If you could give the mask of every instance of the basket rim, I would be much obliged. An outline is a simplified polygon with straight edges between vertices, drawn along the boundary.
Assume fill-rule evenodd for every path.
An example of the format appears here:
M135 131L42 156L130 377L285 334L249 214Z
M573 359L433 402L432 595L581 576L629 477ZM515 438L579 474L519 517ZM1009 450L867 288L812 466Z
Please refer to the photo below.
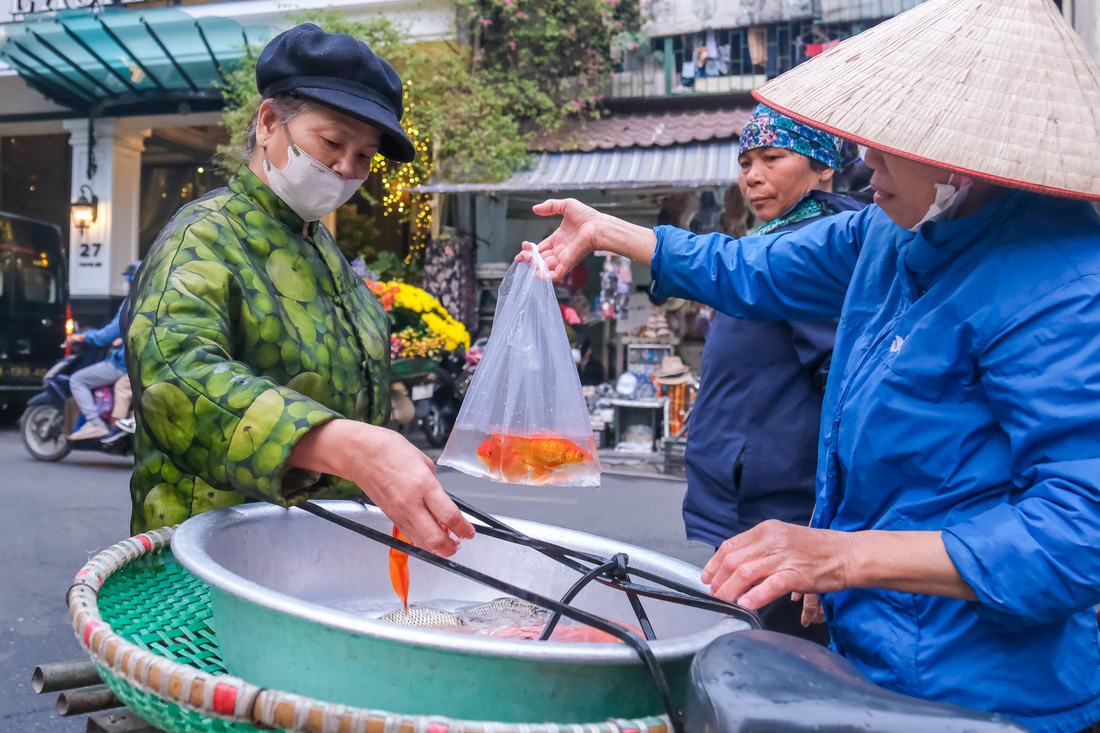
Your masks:
M458 720L436 715L407 715L326 702L288 692L257 686L235 676L211 674L141 648L117 634L101 616L98 605L99 592L108 578L138 558L170 546L176 526L145 532L117 543L89 560L77 574L66 596L72 624L77 639L95 663L109 670L117 679L169 703L206 716L262 728L323 733L334 730L362 733L372 730L398 731L402 733L447 733L451 731L498 733L556 733L581 729L595 733L668 733L670 726L666 715L635 719L615 719L587 724L515 723Z

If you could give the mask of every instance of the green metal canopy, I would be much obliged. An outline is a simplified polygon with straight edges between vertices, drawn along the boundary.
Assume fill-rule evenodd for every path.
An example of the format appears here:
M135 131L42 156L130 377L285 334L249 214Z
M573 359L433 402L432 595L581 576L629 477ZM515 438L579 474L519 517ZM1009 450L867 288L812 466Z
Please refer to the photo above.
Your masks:
M0 59L12 66L25 81L53 101L84 115L96 115L129 107L148 112L158 107L178 108L182 104L202 108L216 108L222 103L217 83L252 46L262 45L272 36L269 27L244 27L232 19L212 17L197 19L175 8L132 9L108 7L95 10L83 9L62 11L53 16L36 18L6 26L6 40L0 48Z

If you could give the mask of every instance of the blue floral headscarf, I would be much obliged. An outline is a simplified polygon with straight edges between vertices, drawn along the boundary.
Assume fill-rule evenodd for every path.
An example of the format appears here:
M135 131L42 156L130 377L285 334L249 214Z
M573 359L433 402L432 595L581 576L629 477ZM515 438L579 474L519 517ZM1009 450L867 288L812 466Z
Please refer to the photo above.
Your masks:
M761 147L774 147L788 149L818 161L834 169L839 169L842 159L842 142L838 137L803 124L760 103L755 109L751 118L742 131L740 138L739 154Z

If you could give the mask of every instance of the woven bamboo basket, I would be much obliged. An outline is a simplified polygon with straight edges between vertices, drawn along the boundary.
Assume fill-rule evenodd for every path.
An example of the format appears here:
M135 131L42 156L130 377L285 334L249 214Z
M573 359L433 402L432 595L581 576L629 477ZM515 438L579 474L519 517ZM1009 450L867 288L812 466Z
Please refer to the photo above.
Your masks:
M587 724L509 723L458 720L428 715L410 716L331 703L254 685L228 674L220 657L216 636L208 624L210 613L206 585L175 562L169 547L174 528L163 528L124 540L97 555L78 572L67 597L74 630L107 685L126 705L154 725L172 733L212 733L278 730L320 733L669 733L667 716L638 719L615 719Z

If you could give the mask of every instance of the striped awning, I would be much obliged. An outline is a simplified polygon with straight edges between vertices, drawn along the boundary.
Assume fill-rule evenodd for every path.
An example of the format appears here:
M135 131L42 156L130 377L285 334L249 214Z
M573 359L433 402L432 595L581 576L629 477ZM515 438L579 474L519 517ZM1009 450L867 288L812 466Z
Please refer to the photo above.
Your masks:
M599 190L622 190L688 188L728 185L737 182L739 172L737 139L727 139L674 146L548 153L539 154L533 167L500 183L453 183L435 182L413 189L421 193L437 193Z
M264 44L271 34L268 28L244 28L234 20L212 17L197 19L175 8L132 9L117 7L60 11L52 16L35 18L5 26L6 40L0 48L0 59L15 69L21 78L52 101L83 114L91 114L121 106L161 102L178 105L191 102L220 104L221 96L217 83L247 51L250 45Z

